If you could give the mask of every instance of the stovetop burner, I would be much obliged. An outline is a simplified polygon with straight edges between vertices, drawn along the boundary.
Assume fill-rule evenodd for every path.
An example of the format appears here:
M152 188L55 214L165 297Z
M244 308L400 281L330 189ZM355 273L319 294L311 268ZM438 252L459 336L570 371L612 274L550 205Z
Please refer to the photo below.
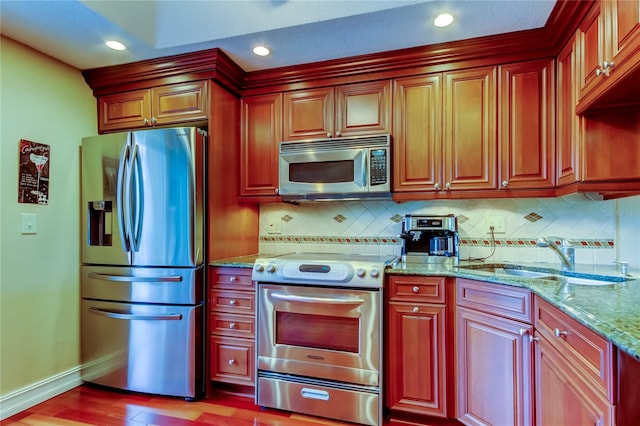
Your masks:
M252 276L253 280L262 282L328 286L341 286L379 288L383 286L384 269L399 258L389 254L384 256L355 254L297 252L279 255L259 257L255 262Z

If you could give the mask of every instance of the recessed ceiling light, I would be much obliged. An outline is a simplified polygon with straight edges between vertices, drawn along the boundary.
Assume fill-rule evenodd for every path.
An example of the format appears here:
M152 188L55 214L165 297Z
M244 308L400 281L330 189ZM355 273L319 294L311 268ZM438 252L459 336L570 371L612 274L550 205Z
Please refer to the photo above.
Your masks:
M445 27L449 25L453 22L454 19L452 15L448 13L444 13L439 15L434 19L434 25L438 27Z
M253 53L259 56L267 56L271 53L270 49L264 46L258 45L260 46L255 46L253 49Z
M121 50L126 50L126 46L120 42L118 41L112 40L110 40L105 42L105 44L110 48L114 50L123 51Z

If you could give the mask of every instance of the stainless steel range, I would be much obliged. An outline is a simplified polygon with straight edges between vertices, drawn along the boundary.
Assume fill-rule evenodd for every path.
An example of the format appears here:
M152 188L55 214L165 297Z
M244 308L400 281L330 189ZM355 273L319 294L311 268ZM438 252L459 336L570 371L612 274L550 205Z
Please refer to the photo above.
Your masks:
M256 399L257 405L369 425L381 425L383 403L380 393L382 385L382 296L385 267L398 258L394 256L380 256L315 253L293 253L279 256L259 258L255 262L252 279L258 282L258 323L257 360L258 378Z

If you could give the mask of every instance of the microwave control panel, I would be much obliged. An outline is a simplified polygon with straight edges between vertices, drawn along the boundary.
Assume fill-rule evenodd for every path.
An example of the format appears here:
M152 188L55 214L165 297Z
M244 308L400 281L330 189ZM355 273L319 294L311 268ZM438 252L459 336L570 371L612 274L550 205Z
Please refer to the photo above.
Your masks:
M379 185L386 184L388 175L387 170L388 165L387 156L387 149L383 148L378 149L370 149L370 185Z

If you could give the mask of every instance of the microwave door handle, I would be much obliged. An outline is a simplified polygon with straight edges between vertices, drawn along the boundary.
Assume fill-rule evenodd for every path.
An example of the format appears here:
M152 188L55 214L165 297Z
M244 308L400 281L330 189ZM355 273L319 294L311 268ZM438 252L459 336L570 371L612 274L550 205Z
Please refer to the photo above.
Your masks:
M367 156L368 150L364 150L360 152L362 157L361 162L361 185L364 189L364 187L368 187L367 176Z

